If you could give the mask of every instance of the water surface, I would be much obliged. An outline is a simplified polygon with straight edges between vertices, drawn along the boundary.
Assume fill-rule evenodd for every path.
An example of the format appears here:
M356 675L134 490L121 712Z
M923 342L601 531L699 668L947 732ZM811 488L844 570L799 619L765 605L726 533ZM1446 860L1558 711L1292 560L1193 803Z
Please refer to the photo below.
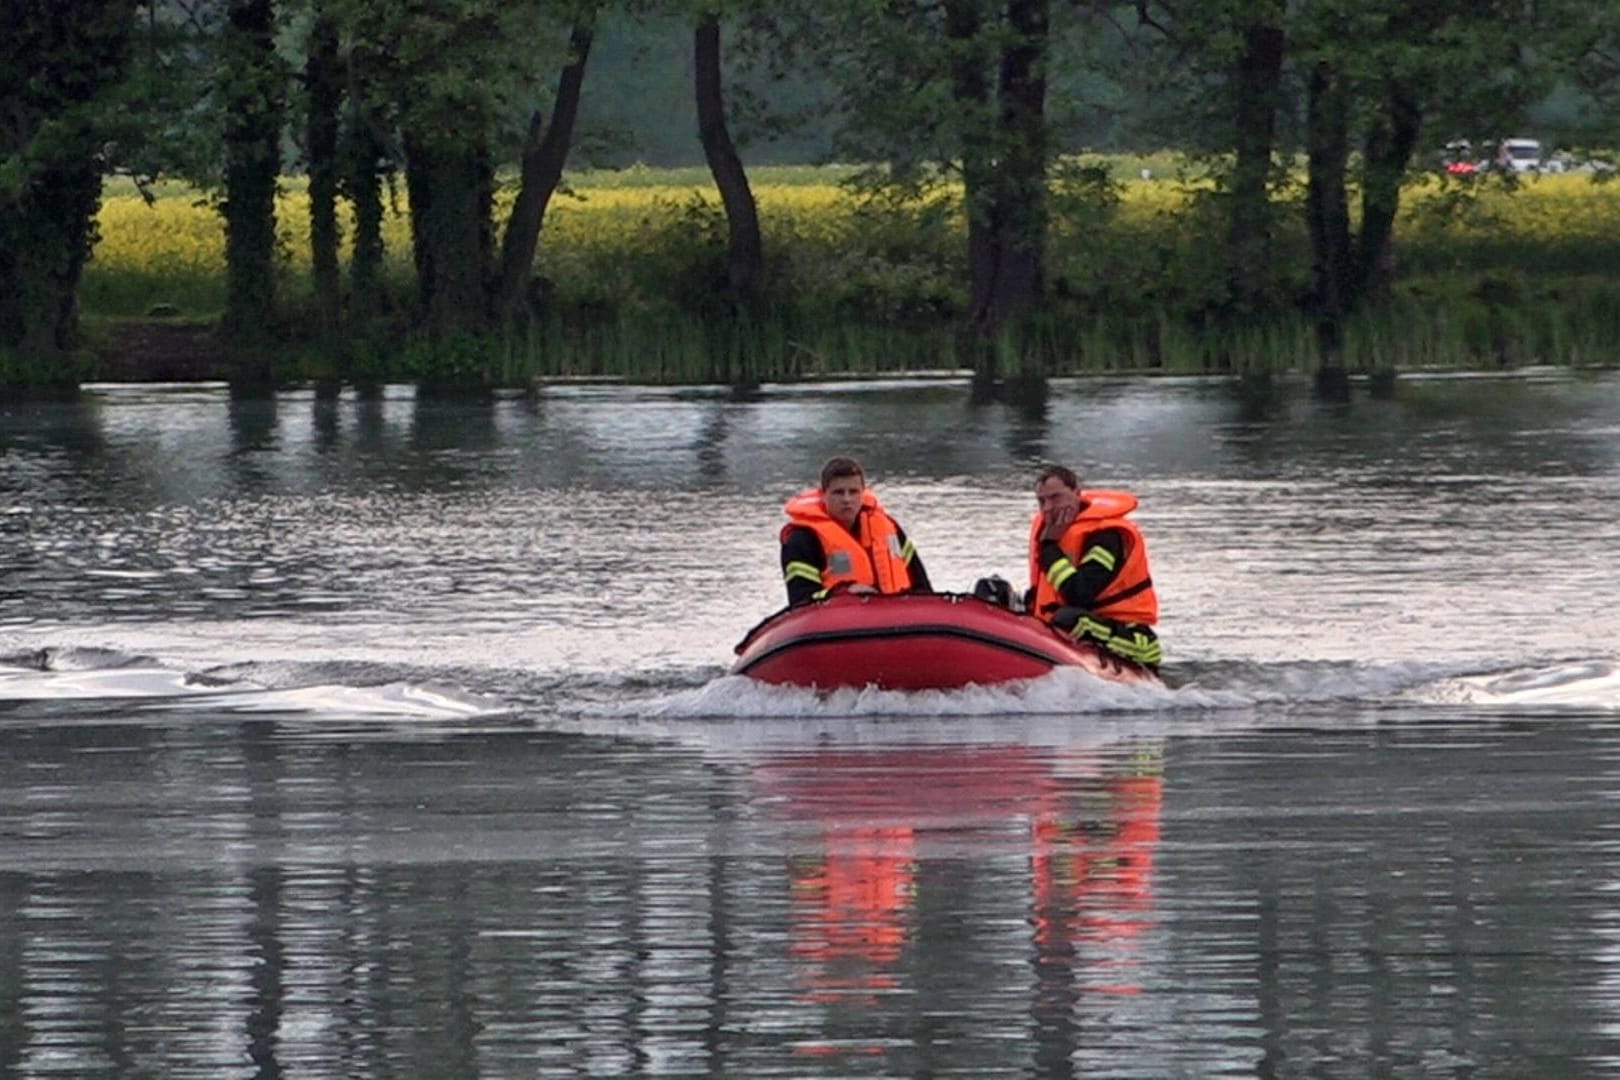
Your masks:
M0 1075L1370 1076L1573 1076L1613 1070L1620 1010L1615 726L1620 709L1620 398L1616 376L1534 372L1509 378L1408 379L1389 397L1329 406L1291 385L1259 398L1207 380L1061 382L1043 404L972 406L961 383L876 383L731 392L572 388L476 403L385 393L235 399L222 387L93 387L79 403L0 408ZM724 676L732 642L779 602L779 506L834 453L858 454L944 589L1020 573L1033 470L1053 458L1139 495L1163 604L1168 688L1116 688L1065 671L1024 686L950 694L798 693Z

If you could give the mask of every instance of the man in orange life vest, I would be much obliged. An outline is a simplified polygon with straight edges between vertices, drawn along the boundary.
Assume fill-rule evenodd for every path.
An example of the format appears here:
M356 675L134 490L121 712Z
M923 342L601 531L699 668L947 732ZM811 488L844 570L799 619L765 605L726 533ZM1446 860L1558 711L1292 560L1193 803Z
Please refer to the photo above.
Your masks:
M781 562L790 606L820 599L837 590L864 593L930 592L931 587L925 568L906 534L866 487L863 467L851 457L834 457L822 469L819 487L800 492L783 507L790 520L780 532Z
M1158 604L1149 570L1145 540L1136 524L1126 516L1139 505L1136 496L1123 491L1081 490L1079 477L1065 466L1051 465L1039 472L1035 487L1038 509L1032 520L1029 545L1030 590L1025 599L1026 609L1079 639L1091 641L1127 659L1154 669L1162 662L1162 648L1152 627L1158 618Z

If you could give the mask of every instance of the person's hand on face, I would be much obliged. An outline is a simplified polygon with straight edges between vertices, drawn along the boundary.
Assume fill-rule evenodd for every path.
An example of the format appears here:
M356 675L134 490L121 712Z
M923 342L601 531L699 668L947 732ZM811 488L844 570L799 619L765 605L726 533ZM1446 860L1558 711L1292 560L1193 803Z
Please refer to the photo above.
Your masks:
M1043 528L1040 537L1042 541L1058 541L1073 521L1078 511L1074 505L1055 507L1043 513Z
M1040 536L1041 541L1058 541L1079 512L1081 503L1079 491L1066 485L1060 478L1053 476L1038 483L1035 490L1038 509L1041 513L1043 526Z

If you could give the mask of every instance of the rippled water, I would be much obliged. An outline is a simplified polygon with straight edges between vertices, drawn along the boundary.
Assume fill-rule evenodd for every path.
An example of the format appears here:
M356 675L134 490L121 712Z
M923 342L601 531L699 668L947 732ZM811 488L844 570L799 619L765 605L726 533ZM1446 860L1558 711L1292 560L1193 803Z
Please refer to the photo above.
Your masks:
M1607 1074L1620 1063L1620 789L1614 740L1620 711L1620 376L1408 379L1389 397L1327 406L1295 386L1257 397L1207 380L1060 383L1044 403L972 407L960 383L889 383L732 393L578 388L479 403L418 399L411 392L235 401L220 387L97 387L76 405L0 406L0 1076L204 1076L1560 1076ZM838 451L861 455L942 587L961 589L987 571L1018 577L1034 464L1054 457L1139 494L1164 606L1168 688L1118 688L1066 671L1021 687L931 695L798 693L724 676L732 643L780 598L774 541L782 500Z

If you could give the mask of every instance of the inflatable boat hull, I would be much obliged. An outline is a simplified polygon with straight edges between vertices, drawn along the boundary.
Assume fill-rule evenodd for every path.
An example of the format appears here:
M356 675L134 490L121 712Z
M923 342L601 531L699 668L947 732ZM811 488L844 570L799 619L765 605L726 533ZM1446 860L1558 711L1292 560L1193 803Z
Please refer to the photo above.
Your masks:
M1102 679L1123 683L1158 682L1156 674L1089 644L1077 643L1038 620L970 596L953 594L910 594L894 596L841 596L780 611L752 629L736 647L738 658L731 672L766 682L827 690L845 687L915 691L989 685L1042 676L1056 667L1079 667Z

